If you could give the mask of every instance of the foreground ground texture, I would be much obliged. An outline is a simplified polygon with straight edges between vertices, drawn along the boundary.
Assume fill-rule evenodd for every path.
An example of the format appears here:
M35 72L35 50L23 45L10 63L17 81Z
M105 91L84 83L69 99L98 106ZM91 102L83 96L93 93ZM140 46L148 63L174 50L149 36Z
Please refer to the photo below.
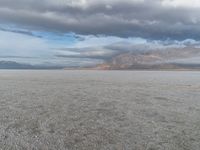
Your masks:
M26 71L6 71L0 71L0 149L4 150L90 150L200 150L200 72L147 72L143 71L139 72L123 71Z

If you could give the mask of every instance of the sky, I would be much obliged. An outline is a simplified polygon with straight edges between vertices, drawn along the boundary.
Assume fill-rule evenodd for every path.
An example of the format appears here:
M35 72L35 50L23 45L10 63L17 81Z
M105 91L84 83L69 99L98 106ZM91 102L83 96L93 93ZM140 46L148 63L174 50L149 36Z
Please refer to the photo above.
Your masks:
M77 66L92 65L100 63L114 56L127 51L136 50L163 49L170 47L182 47L191 46L200 47L200 0L100 0L12 0L0 0L0 61L13 61L21 63L67 66Z

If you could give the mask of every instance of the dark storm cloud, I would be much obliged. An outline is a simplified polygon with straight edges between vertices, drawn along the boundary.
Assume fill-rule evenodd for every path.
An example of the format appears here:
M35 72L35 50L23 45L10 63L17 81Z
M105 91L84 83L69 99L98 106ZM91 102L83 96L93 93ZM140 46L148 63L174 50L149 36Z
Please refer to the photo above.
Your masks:
M110 35L124 37L140 37L154 40L159 39L164 40L168 39L177 40L191 39L200 40L200 11L199 7L194 7L178 5L176 7L163 3L167 0L114 0L101 1L95 0L79 0L75 1L69 0L56 0L58 1L48 0L0 0L0 23L10 23L15 24L27 29L55 32L61 33L66 32L72 32L85 35L91 34L94 35Z

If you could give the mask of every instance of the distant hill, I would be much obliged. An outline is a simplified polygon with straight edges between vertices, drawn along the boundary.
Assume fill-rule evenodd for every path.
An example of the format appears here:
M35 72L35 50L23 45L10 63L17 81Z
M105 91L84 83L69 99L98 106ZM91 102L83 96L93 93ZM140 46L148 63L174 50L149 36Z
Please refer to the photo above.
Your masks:
M191 58L196 56L200 56L200 49L198 48L192 48L186 47L188 48L180 48L174 49L171 48L163 50L159 50L141 51L128 52L115 56L109 60L102 64L96 66L95 69L106 70L124 70L129 69L127 70L138 69L157 69L155 70L164 69L200 69L200 63L198 64L194 64L187 62L180 63L178 60Z
M0 69L26 69L33 68L33 66L31 65L25 64L21 64L16 62L10 61L0 61Z
M12 61L0 61L0 69L62 69L62 67L56 66L48 66L38 65L34 65L19 63Z
M172 48L164 49L148 50L144 51L140 50L128 51L124 51L124 53L121 53L110 58L106 59L104 63L94 66L89 66L83 67L79 66L73 67L69 67L55 66L47 64L43 65L37 65L25 64L12 61L0 61L0 69L77 69L86 69L107 70L174 70L172 69L179 70L200 70L200 53L200 48L188 47L184 47L186 48ZM197 63L193 63L193 62L189 60L193 58L199 58L199 59Z

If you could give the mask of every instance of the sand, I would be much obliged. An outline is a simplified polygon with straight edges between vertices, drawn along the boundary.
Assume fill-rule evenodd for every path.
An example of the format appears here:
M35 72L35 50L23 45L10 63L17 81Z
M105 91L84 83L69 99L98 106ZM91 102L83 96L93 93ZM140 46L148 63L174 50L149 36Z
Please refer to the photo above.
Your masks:
M0 70L0 149L5 150L90 150L200 150L200 72L172 71L104 71L67 71L62 70L52 71L44 71Z

